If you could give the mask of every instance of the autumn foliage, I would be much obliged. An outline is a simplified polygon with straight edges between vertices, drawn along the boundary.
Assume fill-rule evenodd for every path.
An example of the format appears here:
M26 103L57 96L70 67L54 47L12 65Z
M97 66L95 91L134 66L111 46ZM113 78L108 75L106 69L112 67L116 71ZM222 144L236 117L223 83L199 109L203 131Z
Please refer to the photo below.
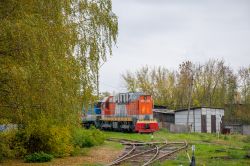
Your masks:
M112 44L116 42L118 30L118 24L116 15L112 11L112 4L110 0L84 1L86 0L55 0L51 1L43 0L0 0L0 124L14 124L18 126L10 132L0 133L0 141L1 153L0 157L22 157L27 154L41 151L52 154L55 156L65 156L70 155L74 148L72 130L80 126L80 113L84 104L88 103L92 98L96 84L95 76L98 70L98 65L101 61L105 61L107 56L111 54Z

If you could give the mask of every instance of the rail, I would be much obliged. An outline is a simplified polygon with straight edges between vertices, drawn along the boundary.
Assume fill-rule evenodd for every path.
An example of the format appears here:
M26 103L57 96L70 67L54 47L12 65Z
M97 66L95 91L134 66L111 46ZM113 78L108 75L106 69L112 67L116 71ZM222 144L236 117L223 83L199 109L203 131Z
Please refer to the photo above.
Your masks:
M113 138L107 140L112 141L114 141L119 142L127 147L125 148L130 150L125 151L122 155L108 165L109 166L117 165L121 165L125 163L125 162L128 163L132 165L136 165L145 166L150 165L158 161L161 161L166 160L171 156L180 151L186 148L187 148L188 145L186 141L182 142L169 142L165 141L161 142L144 142L125 139L121 139Z

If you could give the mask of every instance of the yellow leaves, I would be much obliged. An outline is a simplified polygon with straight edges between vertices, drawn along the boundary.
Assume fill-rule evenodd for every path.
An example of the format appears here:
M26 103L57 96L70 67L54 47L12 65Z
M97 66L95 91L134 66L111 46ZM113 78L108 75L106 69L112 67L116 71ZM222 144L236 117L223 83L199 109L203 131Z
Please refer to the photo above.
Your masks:
M67 127L52 127L48 129L48 132L50 136L50 138L48 141L48 145L50 146L51 150L52 153L59 157L68 156L72 153L73 149L73 146L71 140L72 140L71 133Z
M11 70L9 70L12 76L12 78L23 80L26 80L28 76L27 69L23 68L25 67L19 66L14 66L14 65L9 69Z
M91 100L97 100L93 93L96 83L96 74L99 70L98 65L101 60L106 60L106 55L111 53L112 44L116 42L118 25L117 18L114 14L109 15L112 11L111 1L101 0L94 1L82 0L65 1L57 0L49 1L45 0L23 1L13 0L11 1L0 1L0 91L0 106L4 105L5 107L0 107L0 115L5 117L24 127L25 139L28 139L27 149L31 152L41 149L55 154L61 156L69 155L72 150L70 127L71 128L80 124L78 120L82 105L82 100L86 103Z
M183 108L187 108L191 98L191 106L202 106L219 107L223 107L226 102L233 103L234 92L236 92L237 88L236 76L232 71L229 66L225 66L223 61L215 60L210 60L203 65L197 64L193 64L192 62L188 61L181 64L179 70L174 71L170 72L167 68L161 67L150 68L146 66L133 73L129 72L122 75L124 81L128 90L132 89L137 91L141 91L152 95L154 99L156 105L163 105L173 109Z
M199 100L195 99L194 99L193 102L193 106L197 107L202 105L200 103Z

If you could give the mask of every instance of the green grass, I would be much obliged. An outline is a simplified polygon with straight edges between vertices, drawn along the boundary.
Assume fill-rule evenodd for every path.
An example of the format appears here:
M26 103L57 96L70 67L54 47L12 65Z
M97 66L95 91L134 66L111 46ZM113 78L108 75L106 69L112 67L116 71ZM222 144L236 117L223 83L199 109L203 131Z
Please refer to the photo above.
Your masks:
M195 145L196 149L195 153L196 161L197 166L226 166L230 165L235 166L242 166L246 165L246 166L250 165L250 159L246 159L245 157L247 153L250 153L250 144L248 136L238 135L219 135L219 139L217 134L195 133L179 133L181 134L170 133L166 130L162 130L154 133L154 141L159 141L163 140L172 141L181 141L186 140L189 145L187 152L182 152L178 154L175 160L169 160L162 163L157 163L154 165L189 165L189 161L187 155L188 152L191 158L191 145ZM151 141L151 134L126 133L114 132L104 132L107 138L122 138L134 140L145 141Z
M117 142L105 141L104 146L110 147L114 149L119 150L123 149L125 147L123 145Z
M94 148L102 147L106 147L116 150L122 150L124 147L125 146L117 142L106 141L101 145L95 146ZM93 147L88 147L84 148L75 148L75 150L72 155L73 156L87 156L89 152Z

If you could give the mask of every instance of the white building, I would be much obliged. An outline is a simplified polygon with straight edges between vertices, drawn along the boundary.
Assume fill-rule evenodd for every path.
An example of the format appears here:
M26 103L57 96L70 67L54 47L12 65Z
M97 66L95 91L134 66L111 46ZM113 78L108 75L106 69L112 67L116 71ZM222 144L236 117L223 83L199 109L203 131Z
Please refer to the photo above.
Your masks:
M189 115L189 121L188 119L188 109L184 109L175 111L175 125L183 126L187 126L187 119L188 121L188 125L190 128L192 132L196 132L213 133L220 132L221 128L222 118L224 115L224 109L220 108L219 108L197 107L195 108L190 108Z

